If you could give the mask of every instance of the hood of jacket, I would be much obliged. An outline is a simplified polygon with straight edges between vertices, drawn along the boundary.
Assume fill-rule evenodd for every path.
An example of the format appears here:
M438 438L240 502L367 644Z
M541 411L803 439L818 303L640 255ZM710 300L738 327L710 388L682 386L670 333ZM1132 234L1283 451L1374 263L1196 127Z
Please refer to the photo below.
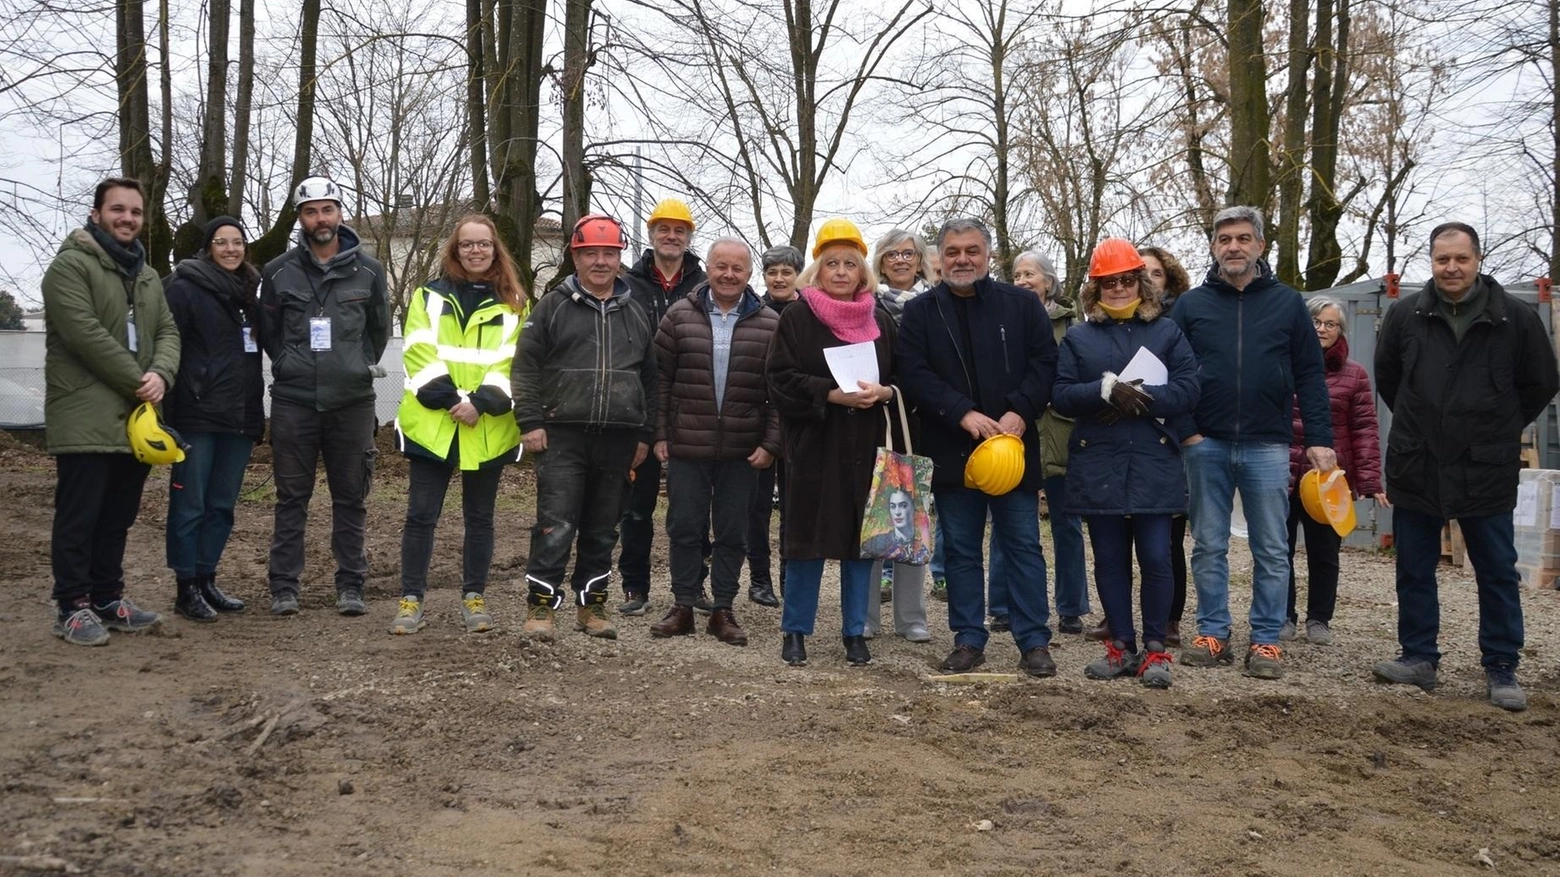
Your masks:
M327 260L321 261L314 256L307 237L300 226L297 236L297 243L308 257L308 261L327 273L333 268L350 263L356 259L361 247L361 238L348 224L342 223L337 230L338 252Z

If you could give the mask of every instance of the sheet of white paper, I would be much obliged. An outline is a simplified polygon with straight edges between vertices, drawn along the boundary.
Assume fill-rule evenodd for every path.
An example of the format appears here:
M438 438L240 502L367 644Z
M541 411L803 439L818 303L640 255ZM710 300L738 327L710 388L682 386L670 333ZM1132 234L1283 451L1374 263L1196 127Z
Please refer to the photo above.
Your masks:
M1528 481L1520 484L1517 497L1517 504L1514 514L1514 525L1518 527L1533 528L1538 525L1538 513L1539 485L1537 481Z
M1120 380L1129 381L1141 378L1144 386L1164 386L1168 381L1167 367L1158 357L1145 348L1139 348L1136 354L1119 375Z
M1560 530L1560 484L1555 484L1552 488L1552 497L1551 512L1549 528L1553 530Z
M878 361L874 342L863 342L844 346L825 348L824 354L832 375L843 392L850 393L860 392L858 381L877 383L879 379Z

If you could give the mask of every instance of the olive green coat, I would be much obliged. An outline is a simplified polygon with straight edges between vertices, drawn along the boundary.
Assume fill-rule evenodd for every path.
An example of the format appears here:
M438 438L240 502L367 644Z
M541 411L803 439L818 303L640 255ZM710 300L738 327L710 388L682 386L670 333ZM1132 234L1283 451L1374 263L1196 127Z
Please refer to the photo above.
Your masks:
M1039 420L1043 477L1048 478L1066 475L1068 456L1068 443L1074 424L1073 419L1058 414L1053 407L1048 406ZM1070 304L1063 298L1051 315L1054 336L1059 346L1073 322L1075 312Z
M134 301L138 351L128 350L127 329L130 313L125 279L114 261L85 229L76 229L65 239L41 282L46 326L45 399L46 446L49 453L130 453L125 420L138 401L135 394L146 371L159 374L171 390L179 362L180 338L156 273L145 266L130 285L129 297Z

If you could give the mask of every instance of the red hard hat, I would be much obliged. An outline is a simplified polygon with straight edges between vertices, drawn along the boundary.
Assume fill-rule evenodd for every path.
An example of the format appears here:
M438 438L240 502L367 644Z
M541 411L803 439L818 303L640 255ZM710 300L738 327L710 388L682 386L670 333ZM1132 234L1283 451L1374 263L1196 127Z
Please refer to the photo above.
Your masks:
M1092 254L1088 272L1091 279L1126 273L1145 267L1145 263L1134 245L1125 239L1113 237L1101 241Z
M590 247L609 247L619 249L626 249L628 245L622 226L618 221L609 216L601 214L590 214L581 218L574 227L571 240L571 249Z

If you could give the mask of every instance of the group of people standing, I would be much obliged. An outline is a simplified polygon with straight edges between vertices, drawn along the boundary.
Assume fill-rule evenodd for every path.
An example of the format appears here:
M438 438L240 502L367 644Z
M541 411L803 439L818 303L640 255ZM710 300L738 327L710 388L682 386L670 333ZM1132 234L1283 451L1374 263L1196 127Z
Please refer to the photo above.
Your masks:
M1058 633L1082 634L1089 609L1082 535L1089 533L1106 652L1083 673L1168 687L1174 646L1187 666L1233 664L1227 551L1234 496L1241 495L1255 561L1245 673L1269 680L1284 675L1283 645L1299 634L1293 566L1296 532L1304 529L1310 572L1305 638L1331 643L1340 538L1304 515L1295 488L1303 471L1344 469L1357 495L1397 509L1400 656L1373 668L1380 680L1434 687L1438 660L1433 541L1443 518L1460 518L1480 584L1481 644L1492 702L1512 710L1526 706L1514 674L1522 639L1511 522L1520 434L1560 388L1553 347L1536 317L1480 273L1477 232L1454 222L1431 231L1432 281L1387 316L1375 363L1383 400L1395 413L1383 480L1373 398L1364 368L1348 359L1344 306L1325 297L1307 302L1268 270L1261 212L1228 207L1212 221L1212 266L1196 288L1169 252L1110 237L1096 247L1075 303L1042 253L1020 254L1007 284L992 276L990 231L971 217L944 222L933 247L897 228L871 248L849 219L824 222L809 253L776 246L760 256L764 293L753 289L754 253L738 238L713 240L702 263L690 249L695 223L686 203L667 198L647 220L651 247L625 271L626 234L617 219L592 213L569 230L570 275L532 306L491 219L465 216L442 245L439 276L416 290L405 312L405 389L395 428L411 469L394 634L421 631L434 532L451 478L460 473L464 524L461 619L471 633L495 626L484 600L494 546L493 512L503 467L528 454L536 462L536 519L526 563L526 637L553 639L557 613L572 594L575 630L606 639L618 634L606 608L616 546L624 616L643 615L650 601L650 539L665 471L672 602L652 636L691 635L703 610L708 634L737 647L749 641L734 612L745 561L752 603L781 607L782 660L806 664L826 561L838 561L844 660L866 665L888 601L896 635L926 643L926 568L863 558L859 536L877 451L903 430L932 462L937 534L931 593L946 600L954 647L940 666L952 674L981 667L991 631L1011 633L1028 676L1054 676L1052 613L1038 523L1042 489L1052 514ZM343 615L364 615L366 497L374 468L374 372L391 332L383 270L343 222L340 188L317 176L295 188L299 245L257 271L248 263L243 223L225 216L207 223L202 250L159 285L139 245L143 191L133 179L100 184L88 224L67 239L46 277L48 447L59 458L53 554L59 637L90 646L161 620L125 598L121 557L148 469L129 452L124 424L136 403L159 404L186 451L172 471L166 541L179 615L202 622L245 608L215 582L245 466L263 428L261 350L272 360L271 446L277 499L269 571L273 615L298 613L304 525L321 458L332 498L336 607ZM1016 487L991 495L966 481L966 465L984 441L1019 438L1025 467ZM877 377L840 387L825 351L870 344ZM1189 643L1181 643L1189 521L1198 623ZM780 576L773 577L769 537L775 494L780 498Z

